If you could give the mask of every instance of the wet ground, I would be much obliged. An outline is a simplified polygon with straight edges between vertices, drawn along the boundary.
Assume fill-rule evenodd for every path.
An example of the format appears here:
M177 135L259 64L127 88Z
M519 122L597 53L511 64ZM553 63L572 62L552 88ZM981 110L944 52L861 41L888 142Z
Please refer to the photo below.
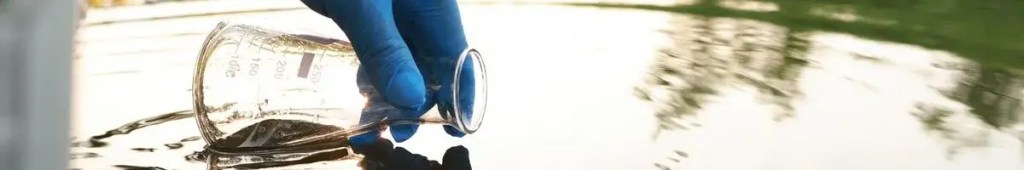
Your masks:
M924 21L901 27L890 25L872 26L873 20L845 23L842 9L829 15L835 21L787 12L758 14L749 11L792 9L787 3L769 4L722 3L731 10L711 10L694 2L679 2L679 7L657 2L645 3L653 5L493 3L464 3L461 9L470 44L480 49L487 61L490 84L487 122L477 134L461 139L448 137L440 127L424 126L410 141L379 148L393 155L407 155L411 162L468 163L477 169L951 169L1013 170L1024 169L1024 81L1023 62L1013 56L1021 48L1005 44L1015 36L980 38L974 34L936 34L974 27L953 27L932 31L915 28L932 24ZM72 169L203 169L216 164L205 151L193 118L189 117L192 64L205 35L220 20L238 17L258 17L302 26L329 35L343 36L329 21L291 1L204 1L157 4L165 13L158 14L146 6L91 11L80 36L82 55L76 59ZM288 164L254 165L287 169L359 169L360 161L369 157L333 150L311 160L298 160ZM211 11L198 15L189 11ZM989 38L992 44L980 43Z

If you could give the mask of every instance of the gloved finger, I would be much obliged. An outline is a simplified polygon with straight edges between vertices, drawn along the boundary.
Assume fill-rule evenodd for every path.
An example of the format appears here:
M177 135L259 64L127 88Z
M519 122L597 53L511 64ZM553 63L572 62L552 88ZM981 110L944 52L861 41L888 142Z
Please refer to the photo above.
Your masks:
M421 68L429 83L435 85L446 84L440 78L451 78L452 67L435 67L441 63L452 63L467 45L461 22L459 11L455 0L431 0L427 1L417 0L395 0L394 9L396 23L401 35L414 55L414 59Z
M466 44L457 8L454 1L443 0L439 1L435 0L426 1L414 0L397 0L394 4L394 14L397 27L401 36L410 49L419 68L427 82L427 86L435 86L427 90L439 90L437 79L431 77L430 58L443 57L449 58L454 56L460 48L464 48Z
M376 138L372 144L352 147L353 152L357 154L361 154L365 157L361 161L364 165L369 164L379 165L377 167L384 166L382 165L391 162L390 157L391 152L395 146L389 140L382 138ZM374 169L372 168L366 168L369 169Z
M444 125L446 126L442 126L445 132L450 135L454 137L462 137L466 134L455 127L448 125Z
M455 0L395 0L394 7L394 11L395 21L400 33L415 55L417 62L427 58L457 58L459 53L467 47L467 43L462 25L460 13L457 4Z
M411 138L415 133L418 129L419 125L417 124L390 124L389 130L392 136L395 141L400 143L405 141ZM406 115L414 115L414 113L402 113L398 114L394 114L388 115L389 119L400 120L413 120L418 119L418 117L408 116ZM403 112L416 112L419 110L403 110Z
M388 113L397 111L397 109L393 107L382 98L374 87L369 78L365 67L360 66L357 70L356 81L357 86L360 92L367 100L361 112L359 119L359 126L368 125L382 121L387 117ZM349 142L354 148L367 147L375 144L380 135L379 129L371 129L364 133L349 137Z
M368 132L350 137L349 140L350 145L354 148L365 148L371 146L375 144L380 135L379 131L377 130L373 130Z
M382 95L385 100L397 107L412 108L423 105L425 98L425 89L422 76L406 44L402 39L395 24L392 9L392 1L388 0L302 0L306 5L318 13L332 19L345 33L351 42L362 66L368 67L366 71L371 82Z
M395 141L400 143L405 141L411 138L415 133L418 129L419 125L413 124L402 124L398 125L391 125L390 127L390 131Z
M476 81L476 65L474 65L476 58L466 56L465 61L462 62L460 74L458 78L458 89L453 89L457 96L457 98L452 100L457 103L457 109L459 109L460 118L467 128L476 129L479 124L478 120L473 119L475 111L474 108L476 99L476 95L477 90L481 90L482 87L477 86ZM458 134L448 133L454 136L461 136L465 133L456 133ZM469 56L474 54L465 54Z
M374 87L370 81L366 67L360 66L357 71L357 84L361 94L368 99L359 118L359 125L369 125L387 120L393 121L410 120L416 120L434 105L434 98L427 98L424 104L414 108L401 108L395 107L390 103L386 102ZM402 142L412 137L419 126L413 125L402 125L392 124L390 127L393 138L398 142ZM357 144L368 143L380 135L376 128L364 134L362 134L352 137L352 143Z
M392 135L395 141L400 143L405 141L411 138L415 133L418 129L419 125L417 124L393 124L389 127ZM423 105L420 107L413 109L402 109L403 112L412 112L408 113L393 114L389 115L389 119L400 120L417 120L427 111L431 109L434 104L434 100L428 99L427 104ZM428 95L433 93L428 93Z
M441 86L444 91L452 91L457 94L443 94L436 95L439 101L439 105L443 105L445 109L438 109L441 110L445 110L442 115L447 115L462 114L455 117L467 127L458 127L461 128L477 128L473 118L476 91L483 87L476 86L476 74L474 62L475 58L468 56L474 54L465 54L467 55L464 62L462 63L458 81L458 87L457 91L451 84ZM465 135L464 131L455 127L445 126L445 131L449 134L456 137L461 137ZM454 98L455 95L459 98Z
M467 46L460 15L457 4L455 0L433 0L429 1L413 0L396 0L395 7L395 20L402 36L412 50L416 61L431 86L437 86L439 93L428 97L435 97L443 117L452 111L452 103L451 85L454 79L453 74L456 68L454 65L460 54ZM445 126L447 132L455 137L464 135L451 127ZM444 117L450 119L453 117Z

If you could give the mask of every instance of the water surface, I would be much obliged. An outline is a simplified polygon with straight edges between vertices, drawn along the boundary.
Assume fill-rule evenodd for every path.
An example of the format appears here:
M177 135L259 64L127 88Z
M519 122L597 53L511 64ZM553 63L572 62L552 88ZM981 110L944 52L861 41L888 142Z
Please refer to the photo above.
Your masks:
M1012 170L1024 168L1024 83L1019 59L1006 54L1021 54L1019 48L1009 44L1017 34L989 38L993 42L982 42L989 33L965 33L961 29L974 30L974 25L930 29L931 20L910 23L883 13L894 11L861 4L838 4L857 11L874 10L859 15L888 19L880 25L870 25L875 21L850 22L798 12L753 13L749 11L770 10L772 5L745 5L720 9L691 2L676 6L593 4L552 5L538 4L467 3L461 8L470 44L480 49L487 62L490 83L487 123L477 134L461 139L448 137L440 127L425 126L408 142L383 146L382 152L414 156L416 161L446 163L453 147L464 146L468 164L477 169L929 169L973 169ZM289 10L170 19L91 26L84 31L85 54L77 61L74 141L82 142L129 122L190 108L191 67L204 34L223 18L246 16L305 23L313 30L341 37L341 32L309 10ZM192 117L180 118L102 139L102 144L89 142L72 145L73 168L94 169L129 168L204 169L211 163L197 158L204 150ZM357 169L364 156L330 151L320 159L271 166L286 169L324 168ZM801 11L787 2L778 0L776 11ZM187 27L174 25L206 25L210 27ZM890 21L909 25L885 24ZM933 36L949 31L948 36Z

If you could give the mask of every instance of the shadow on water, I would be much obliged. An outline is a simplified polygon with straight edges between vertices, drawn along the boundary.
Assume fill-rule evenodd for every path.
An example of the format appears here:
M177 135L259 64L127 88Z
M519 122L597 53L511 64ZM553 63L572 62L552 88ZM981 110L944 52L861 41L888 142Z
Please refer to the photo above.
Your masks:
M370 170L399 169L416 169L439 170L472 170L469 158L469 150L463 146L457 146L448 148L445 152L440 163L436 160L431 160L421 155L412 153L402 147L395 147L389 139L379 138L375 144L368 146L355 147L353 152L363 155L363 160L359 162L360 167Z
M362 169L371 170L410 169L439 170L472 170L467 149L462 146L451 147L445 152L441 163L436 160L430 160L424 156L412 153L402 147L394 147L390 140L379 137L376 143L368 146L358 146L351 150L347 148L330 149L317 152L307 156L302 156L298 159L292 159L293 155L285 154L240 154L222 153L210 150L205 150L186 156L187 161L204 162L208 164L208 169L252 169L282 167L294 165L302 165L302 168L332 168L332 166L308 166L308 164L325 161L358 161L357 165Z

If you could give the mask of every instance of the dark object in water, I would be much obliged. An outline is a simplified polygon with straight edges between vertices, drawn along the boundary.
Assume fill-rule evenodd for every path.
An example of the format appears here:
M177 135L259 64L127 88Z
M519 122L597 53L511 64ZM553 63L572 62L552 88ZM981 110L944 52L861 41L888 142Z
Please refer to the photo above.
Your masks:
M183 144L179 143L169 143L164 145L166 146L170 149L177 149L183 147Z
M150 126L159 124L170 121L193 117L196 114L191 110L183 110L181 111L173 112L152 117L147 118L126 124L122 126L112 130L110 130L101 135L93 136L86 141L73 142L72 145L74 147L88 147L90 148L103 147L109 144L100 140L111 137L116 135L120 135L127 134L135 130Z
M124 165L116 165L113 167L115 167L126 170L166 170L166 169L158 167L150 166L142 166Z
M175 120L192 117L196 114L191 110L184 110L182 111L174 112L170 113L147 118L134 122L129 123L122 126L118 128L108 131L102 135L93 136L91 139L97 140L107 138L116 135L128 134L132 131L145 127L162 123Z
M108 145L108 143L101 141L97 139L90 139L86 141L73 142L72 145L71 143L72 147L88 147L90 148L103 147L107 145Z
M680 156L684 158L688 158L688 154L687 153L682 151L676 150L675 153Z
M224 138L218 140L211 144L210 148L217 151L234 153L257 152L298 152L314 150L320 150L332 148L348 147L347 137L339 135L329 135L344 130L343 128L300 120L268 119L248 126Z
M83 153L71 153L70 159L72 160L82 158L93 158L100 157L100 155L96 153L90 152L87 152Z
M279 167L302 164L306 164L323 161L354 159L347 148L334 148L308 152L282 153L262 153L258 152L238 153L226 153L208 149L196 152L185 157L187 161L198 162L206 162L211 168L230 169L228 168L245 169L253 169Z
M201 139L201 137L197 136L191 136L193 137L189 137L181 140L179 141L182 142L195 141Z
M131 148L131 150L143 152L152 152L156 149L152 148Z

